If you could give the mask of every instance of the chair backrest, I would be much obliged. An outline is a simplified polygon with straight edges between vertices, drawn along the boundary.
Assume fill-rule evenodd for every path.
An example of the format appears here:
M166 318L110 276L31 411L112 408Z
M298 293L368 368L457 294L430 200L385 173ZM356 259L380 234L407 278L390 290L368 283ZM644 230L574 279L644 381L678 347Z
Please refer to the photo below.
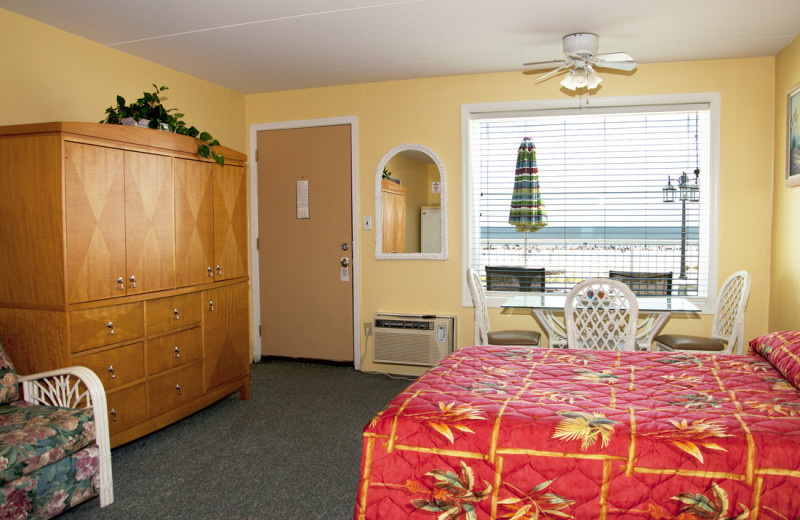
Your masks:
M545 292L545 268L532 268L512 266L490 266L486 265L486 284L487 290L496 291Z
M567 347L572 348L579 348L601 350L635 350L638 324L638 303L636 297L628 286L620 281L607 278L591 278L578 283L568 293L565 304L565 322L567 333Z
M727 346L724 353L742 353L744 326L745 312L749 297L750 287L750 276L748 272L742 270L734 273L723 283L718 296L711 333L711 337L726 342Z
M488 333L491 332L488 313L485 296L479 275L471 268L467 268L467 278L470 294L474 308L474 345L484 345L488 344Z
M668 296L672 294L672 283L673 273L647 272L617 271L610 270L609 273L609 278L619 280L625 283L636 296Z

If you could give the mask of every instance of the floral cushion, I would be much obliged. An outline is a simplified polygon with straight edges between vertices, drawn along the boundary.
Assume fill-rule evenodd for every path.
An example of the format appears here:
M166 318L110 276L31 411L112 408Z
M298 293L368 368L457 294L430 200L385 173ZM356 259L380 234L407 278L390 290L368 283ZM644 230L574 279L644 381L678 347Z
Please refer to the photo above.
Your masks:
M0 404L5 404L10 403L19 399L19 387L17 373L13 364L3 348L1 338L0 340Z
M783 376L797 388L800 388L800 331L779 331L755 338L749 342L750 349L759 354L769 361Z
M95 441L95 429L92 408L79 409L63 408L30 404L23 401L17 401L9 405L0 405L0 481L9 482L71 455Z
M95 443L87 448L46 467L40 469L13 481L0 485L0 519L49 519L99 494L99 482L97 476L100 463L99 449Z

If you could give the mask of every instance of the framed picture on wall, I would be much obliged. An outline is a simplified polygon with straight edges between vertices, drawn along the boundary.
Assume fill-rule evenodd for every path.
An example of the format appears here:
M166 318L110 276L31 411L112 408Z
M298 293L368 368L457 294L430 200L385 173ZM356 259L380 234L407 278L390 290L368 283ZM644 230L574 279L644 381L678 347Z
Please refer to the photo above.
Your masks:
M787 96L787 127L786 132L787 138L786 153L787 157L786 166L786 186L796 186L800 185L800 84L796 84L789 92Z

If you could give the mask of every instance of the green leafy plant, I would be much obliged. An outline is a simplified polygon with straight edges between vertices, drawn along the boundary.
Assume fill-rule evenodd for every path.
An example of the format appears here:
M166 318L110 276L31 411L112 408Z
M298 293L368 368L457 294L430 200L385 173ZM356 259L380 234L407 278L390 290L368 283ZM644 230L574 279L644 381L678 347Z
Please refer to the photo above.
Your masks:
M182 120L184 114L177 112L176 108L165 109L163 102L166 98L162 98L161 93L169 87L153 85L155 90L151 92L143 92L143 96L128 105L121 95L116 96L117 105L108 107L105 112L107 117L99 123L112 124L123 124L122 119L131 118L137 122L148 120L147 127L154 129L161 129L195 138L199 140L198 154L205 158L211 158L220 165L224 165L224 157L211 148L221 144L207 132L201 132L193 126L189 126Z

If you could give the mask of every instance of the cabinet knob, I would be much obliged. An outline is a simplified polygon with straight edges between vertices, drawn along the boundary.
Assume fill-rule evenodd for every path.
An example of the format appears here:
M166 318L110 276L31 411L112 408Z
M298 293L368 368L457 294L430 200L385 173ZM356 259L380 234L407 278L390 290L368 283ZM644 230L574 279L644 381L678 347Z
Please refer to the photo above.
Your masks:
M117 282L119 285L119 289L124 291L125 290L123 278L120 276L119 278L118 276Z
M210 307L210 311L214 311L215 309L215 305L213 301L210 301L209 303Z
M175 387L178 392L178 395L182 395L182 393L181 389L180 384L176 384L176 387Z
M112 417L114 422L118 421L117 420L117 413L115 409L113 407L109 412L109 413Z
M114 329L113 321L112 323L111 321L107 323L107 326L109 330L109 334L114 335L115 332Z
M211 266L209 266L208 269L208 277L212 277L213 279L213 270Z
M176 358L180 358L180 351L178 346L176 346L174 347L174 351L176 354Z
M111 374L111 379L115 379L115 370L113 366L113 364L111 367L110 365L108 370Z
M175 320L179 320L180 318L179 311L176 307L173 312L175 317Z
M135 277L136 276L132 275L130 277L131 286L132 288L136 288L136 282Z
M219 276L221 276L222 275L221 266L219 265L216 266L217 274Z

